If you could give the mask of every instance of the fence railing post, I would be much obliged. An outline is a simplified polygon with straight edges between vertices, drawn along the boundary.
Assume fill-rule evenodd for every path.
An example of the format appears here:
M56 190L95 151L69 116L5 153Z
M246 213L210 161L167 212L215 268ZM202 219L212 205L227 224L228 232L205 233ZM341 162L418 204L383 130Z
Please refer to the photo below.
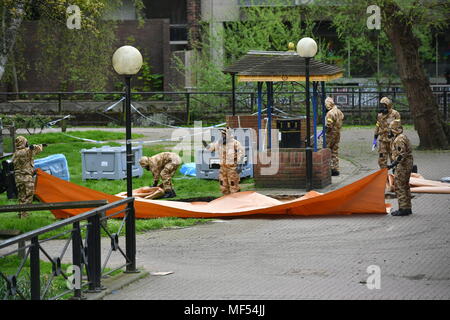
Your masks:
M125 273L133 273L140 272L136 268L136 240L135 219L134 200L127 204L126 228L126 255L129 260L126 269Z
M362 120L362 101L361 101L362 99L361 88L358 88L358 103L359 119L359 125L362 125L363 121Z
M73 225L72 238L72 264L78 268L79 274L76 273L74 274L79 276L79 279L75 279L74 288L74 299L81 299L82 297L81 290L83 269L82 271L81 244L81 236L80 223L76 221Z
M30 256L30 290L31 300L41 300L40 293L40 265L39 250L40 252L38 236L36 236L31 239Z
M102 290L101 283L101 248L100 225L100 214L96 214L88 219L87 249L88 253L88 265L89 273L88 271L89 289L90 292L98 292Z

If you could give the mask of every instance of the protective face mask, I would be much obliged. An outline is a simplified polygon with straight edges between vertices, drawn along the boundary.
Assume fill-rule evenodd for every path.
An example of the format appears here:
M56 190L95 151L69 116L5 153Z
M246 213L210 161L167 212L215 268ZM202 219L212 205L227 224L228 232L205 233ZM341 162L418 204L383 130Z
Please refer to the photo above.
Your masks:
M384 104L380 104L378 112L381 113L386 114L388 113L388 109L386 105Z

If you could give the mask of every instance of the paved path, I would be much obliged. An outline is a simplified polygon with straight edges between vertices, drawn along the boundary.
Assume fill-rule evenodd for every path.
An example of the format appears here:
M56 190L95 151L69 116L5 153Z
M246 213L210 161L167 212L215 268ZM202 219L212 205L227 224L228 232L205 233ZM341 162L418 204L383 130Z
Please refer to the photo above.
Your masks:
M446 195L430 195L420 194L413 199L414 215L407 217L360 215L356 216L261 219L231 219L184 229L154 231L138 236L138 264L150 271L174 271L170 276L151 276L110 295L107 299L302 299L450 299L450 237L448 232L450 225L450 197ZM341 183L346 184L368 174L377 168L376 154L370 152L372 131L365 129L348 129L343 132L342 155L359 169ZM420 171L426 178L437 179L449 175L450 152L413 152ZM381 288L370 290L365 284L369 275L366 270L371 265L379 266L381 273ZM407 132L414 144L418 143L417 136L412 132ZM396 209L396 201L391 201Z
M265 219L241 219L219 220L215 222L183 229L163 230L148 232L137 236L137 263L148 271L174 271L168 276L149 276L104 298L113 300L138 299L376 299L450 299L450 197L446 195L434 195L418 194L413 198L413 215L408 217L362 215L331 217L308 217ZM358 179L377 169L377 154L371 152L372 129L346 129L343 133L341 146L342 166L342 177L333 178L333 185L323 191L335 189ZM415 162L425 178L437 180L444 176L450 176L450 152L426 152L414 151ZM371 265L379 266L381 273L381 289L367 289L366 282L369 275L366 270ZM148 139L170 137L171 131L166 129L141 129ZM47 245L50 253L55 254L61 249L61 241L53 241ZM123 260L117 254L111 258L112 266L119 266ZM418 138L415 132L407 131L414 145L418 145ZM102 243L104 257L109 246L109 241L105 239ZM397 200L386 200L392 203L397 209Z

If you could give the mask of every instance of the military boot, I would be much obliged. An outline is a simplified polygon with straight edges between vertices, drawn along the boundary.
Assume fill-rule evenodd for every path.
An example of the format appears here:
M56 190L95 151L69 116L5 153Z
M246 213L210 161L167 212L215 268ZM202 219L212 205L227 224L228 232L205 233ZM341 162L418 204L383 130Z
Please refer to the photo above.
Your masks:
M401 209L392 212L391 215L394 216L404 216L412 214L412 213L411 209L405 209L399 208Z
M170 190L166 192L165 193L161 198L171 198L176 197L176 195L173 189Z

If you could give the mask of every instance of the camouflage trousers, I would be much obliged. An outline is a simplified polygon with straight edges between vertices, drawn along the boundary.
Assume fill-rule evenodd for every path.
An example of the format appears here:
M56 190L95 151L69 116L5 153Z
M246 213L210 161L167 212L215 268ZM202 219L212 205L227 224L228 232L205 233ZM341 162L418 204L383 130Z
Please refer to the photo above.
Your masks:
M326 134L326 142L328 147L331 151L331 169L334 170L339 171L339 160L338 155L339 149L340 135L340 131L334 131Z
M220 189L223 194L226 195L231 193L235 193L240 191L240 187L239 184L240 180L240 176L238 172L236 170L237 166L226 166L222 165L220 166L219 175Z
M410 186L409 182L413 164L413 159L405 159L399 163L395 169L394 178L394 185L399 207L399 209L411 209L411 197Z
M169 163L164 166L164 167L160 174L163 186L164 191L167 192L173 189L172 180L172 178L175 174L180 164Z
M25 176L16 176L15 179L17 189L18 193L18 200L19 204L31 204L33 200L34 194L34 180L33 176L27 175L23 175ZM24 217L28 216L28 212L19 212L19 217Z
M387 141L379 141L378 151L379 153L379 157L378 162L380 169L385 168L387 167L388 161L392 162L392 159L390 150L391 146L391 142Z

